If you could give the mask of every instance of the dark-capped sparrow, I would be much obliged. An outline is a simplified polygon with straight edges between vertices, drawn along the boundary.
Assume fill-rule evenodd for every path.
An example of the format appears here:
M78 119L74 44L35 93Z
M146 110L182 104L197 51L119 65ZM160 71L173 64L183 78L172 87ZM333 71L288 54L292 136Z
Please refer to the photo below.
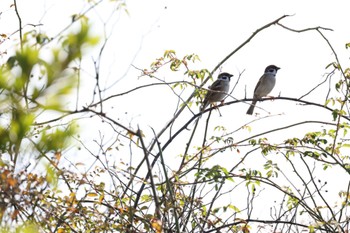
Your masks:
M253 101L246 114L252 115L256 104L258 100L265 96L266 96L271 92L275 85L276 80L276 76L275 78L277 72L280 68L274 65L270 65L268 66L267 66L263 75L258 82L255 88L254 93Z
M230 85L230 80L233 75L225 72L224 73L220 73L217 80L210 86L207 88L209 89L204 99L203 103L201 107L201 111L204 111L207 106L215 102L222 102L227 95Z

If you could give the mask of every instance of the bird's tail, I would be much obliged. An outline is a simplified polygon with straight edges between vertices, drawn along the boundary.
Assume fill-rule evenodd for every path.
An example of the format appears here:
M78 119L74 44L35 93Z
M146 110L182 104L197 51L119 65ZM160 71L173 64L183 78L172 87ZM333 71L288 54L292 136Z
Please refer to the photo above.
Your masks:
M255 106L257 101L255 100L254 99L248 110L246 113L246 114L251 115L253 114Z

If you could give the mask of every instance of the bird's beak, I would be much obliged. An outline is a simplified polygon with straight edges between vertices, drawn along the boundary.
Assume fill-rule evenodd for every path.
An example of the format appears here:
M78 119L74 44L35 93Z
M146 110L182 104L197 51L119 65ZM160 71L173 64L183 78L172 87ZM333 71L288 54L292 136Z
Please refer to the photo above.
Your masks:
M280 67L276 67L278 71L280 69L282 69Z

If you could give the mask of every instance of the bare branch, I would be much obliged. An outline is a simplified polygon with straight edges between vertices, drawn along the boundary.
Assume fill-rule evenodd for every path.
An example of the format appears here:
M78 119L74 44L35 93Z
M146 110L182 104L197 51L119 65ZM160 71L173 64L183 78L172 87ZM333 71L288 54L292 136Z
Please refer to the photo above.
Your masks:
M290 28L278 22L276 24L282 27L283 28L293 32L300 33L309 31L318 30L316 31L320 30L324 30L333 31L333 29L323 27L317 26L319 27L307 28L298 30Z
M17 2L18 1L14 0L14 4L15 10L19 23L19 28L20 42L20 46L22 52L23 50L23 42L22 27L22 20L18 10Z

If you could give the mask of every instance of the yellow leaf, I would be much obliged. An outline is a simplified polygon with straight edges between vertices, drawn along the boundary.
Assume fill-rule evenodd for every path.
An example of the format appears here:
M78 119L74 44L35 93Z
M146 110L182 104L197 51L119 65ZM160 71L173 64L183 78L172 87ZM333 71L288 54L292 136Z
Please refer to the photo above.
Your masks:
M155 230L157 233L161 233L162 231L162 222L158 219L152 219L151 221L151 225Z
M104 194L101 194L99 198L99 203L101 204L104 198Z
M132 132L128 131L127 134L127 136L130 138L128 139L132 139L134 135Z
M70 204L74 204L76 201L76 194L73 192L72 191L69 195L68 201Z
M90 197L94 197L99 196L95 193L88 193L87 196Z
M17 184L17 180L11 177L10 176L7 180L8 185L12 187L13 187Z
M62 152L59 151L55 152L55 156L57 161L59 161L61 157L61 153Z

